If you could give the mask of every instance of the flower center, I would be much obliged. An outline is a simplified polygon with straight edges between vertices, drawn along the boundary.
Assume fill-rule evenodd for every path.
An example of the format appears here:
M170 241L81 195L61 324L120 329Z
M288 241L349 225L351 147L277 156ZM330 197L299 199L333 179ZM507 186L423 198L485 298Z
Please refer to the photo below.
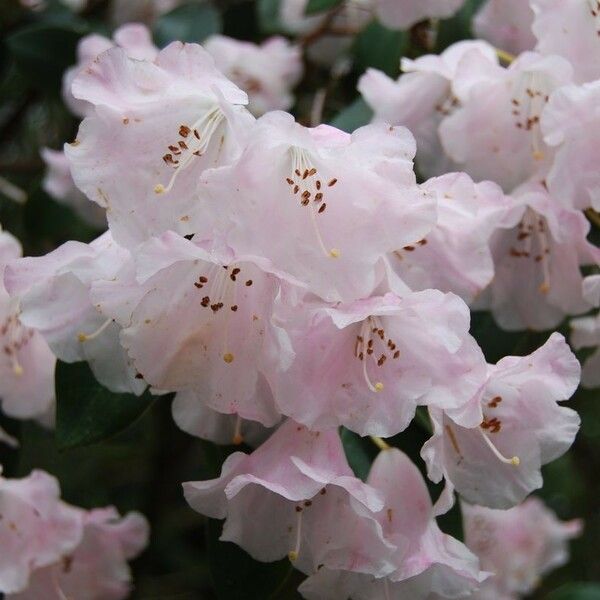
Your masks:
M540 264L542 271L542 282L539 287L539 291L545 294L549 292L550 288L550 246L546 220L530 208L528 208L522 220L518 226L517 243L509 249L509 253L512 257L519 258L529 258Z
M224 331L222 356L224 361L229 364L234 361L234 355L228 350L228 337L230 321L230 314L238 312L237 295L237 286L242 285L249 287L253 285L253 280L244 277L241 268L234 265L224 266L214 265L206 275L201 275L193 285L199 290L203 290L203 295L200 303L201 307L211 310L215 316L223 309L228 310L228 314L224 319Z
M354 350L354 354L357 359L362 362L362 366L363 376L368 388L373 392L379 392L383 390L384 386L382 382L377 382L373 384L368 372L368 365L371 364L379 368L383 367L388 359L397 360L400 356L400 352L392 339L387 337L380 318L374 316L370 316L362 322L360 332L356 339Z
M523 72L517 79L514 84L511 102L515 125L518 129L530 132L531 138L532 154L535 160L542 160L544 156L542 135L540 125L540 116L548 100L553 87L550 79L541 72Z
M35 331L23 326L20 322L17 311L12 311L0 326L0 334L4 340L3 351L5 356L12 370L16 376L22 376L23 372L23 368L18 359L18 353L29 343Z
M327 180L321 179L305 149L295 147L291 147L292 161L292 171L289 177L284 178L286 182L290 187L293 195L298 199L301 206L306 207L309 212L312 226L318 243L325 256L332 258L337 258L341 255L339 249L335 248L327 249L324 243L317 221L318 216L323 214L326 210L327 206L325 199L327 189L334 187L339 180L334 177Z
M493 435L500 432L502 428L502 422L500 418L496 417L489 417L484 414L484 416L479 430L481 433L485 442L495 455L501 462L515 466L519 466L520 460L518 456L514 456L510 458L506 458L498 449L488 436ZM493 410L497 408L503 400L501 396L494 396L492 399L485 403L484 403L487 408Z
M195 157L199 157L205 154L215 133L225 118L225 116L220 107L216 106L209 110L191 126L181 124L178 131L178 137L174 143L168 145L168 152L164 154L162 158L165 164L173 168L174 172L166 186L160 183L155 186L154 191L158 194L169 192L172 188L179 173L191 164Z

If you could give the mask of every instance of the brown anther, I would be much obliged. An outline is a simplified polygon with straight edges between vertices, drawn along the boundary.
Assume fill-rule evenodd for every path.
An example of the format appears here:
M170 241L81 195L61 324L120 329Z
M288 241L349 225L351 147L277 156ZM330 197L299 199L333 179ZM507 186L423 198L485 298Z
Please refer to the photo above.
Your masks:
M299 186L297 185L295 185L293 191L294 194L297 194L299 190Z
M295 510L297 513L302 512L303 508L301 506L297 506L296 505Z
M323 198L323 193L319 192L315 195L314 201L316 202L320 202Z
M328 183L328 187L332 187L336 184L338 180L337 178L332 178Z
M398 350L394 352L393 357L395 359L399 358L400 354L400 351Z
M247 280L245 283L246 286L248 287L252 285L253 283L253 281L251 280Z
M307 178L309 174L309 170L307 169L306 168L303 174L302 173L302 178L303 180Z
M193 132L194 136L198 139L200 139L200 135L197 129L194 129Z
M203 283L207 283L208 281L207 277L203 276L200 276L199 278L199 282Z
M320 180L317 180L315 186L316 184L316 189L319 190L320 190L322 185Z
M294 181L290 178L288 178L290 177L286 178L286 182L290 185L294 185Z
M187 138L190 133L191 129L187 126L185 125L181 125L179 129L179 135L185 138Z
M378 360L377 363L378 366L382 366L385 362L387 357L383 354L382 354Z
M231 311L236 312L238 310L238 306L237 305L233 305L229 308L231 308Z
M307 507L313 506L312 505L312 501L308 500L304 502L304 506Z
M327 205L325 204L327 203L323 203L320 207L318 211L319 214L323 213L325 210Z
M317 173L317 169L315 168L311 168L308 172L308 176L312 176L316 174Z
M294 174L295 172L296 176L301 177L302 174L301 173L299 170L300 169L295 169Z

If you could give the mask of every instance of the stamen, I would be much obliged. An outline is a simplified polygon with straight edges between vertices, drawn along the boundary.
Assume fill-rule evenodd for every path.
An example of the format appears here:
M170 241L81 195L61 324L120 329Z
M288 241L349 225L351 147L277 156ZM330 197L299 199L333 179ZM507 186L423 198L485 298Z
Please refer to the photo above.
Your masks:
M480 432L484 440L489 447L498 459L502 462L506 464L510 464L514 466L520 466L520 459L517 455L509 459L504 456L497 448L485 433L480 428Z
M170 180L166 186L159 182L154 188L155 194L162 194L168 192L172 189L178 175L182 171L192 162L195 157L203 155L207 150L210 144L212 138L225 118L224 114L218 106L216 106L208 111L197 121L190 127L186 125L181 125L178 132L181 137L188 141L178 140L177 146L170 145L169 150L177 156L178 160L174 160L171 153L165 154L162 159L167 163L171 165L175 170ZM193 130L193 136L189 136Z
M235 445L240 445L243 441L243 437L241 433L242 420L239 414L237 414L235 427L234 434L231 442Z
M294 549L289 552L288 555L289 560L292 562L296 561L298 559L300 548L301 542L302 520L303 508L300 506L296 506L297 523L296 524L296 537Z
M95 339L103 333L106 329L113 321L112 319L107 319L100 327L91 334L79 333L77 337L78 337L79 342L84 342Z

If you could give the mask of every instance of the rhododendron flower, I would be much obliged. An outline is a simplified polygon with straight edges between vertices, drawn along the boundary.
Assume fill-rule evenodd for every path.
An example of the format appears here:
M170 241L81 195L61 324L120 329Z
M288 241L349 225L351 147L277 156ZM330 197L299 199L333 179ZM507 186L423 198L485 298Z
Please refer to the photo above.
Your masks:
M83 525L83 535L81 541L74 550L64 554L56 563L34 571L26 589L19 593L7 595L7 600L62 600L69 598L80 600L121 600L127 597L131 590L131 575L127 561L136 557L148 543L149 530L147 520L139 513L129 513L122 519L113 507L88 511L78 511Z
M544 159L550 160L549 149L545 146L540 126L540 119L550 96L555 89L570 82L573 68L566 60L558 56L544 56L531 52L522 53L507 69L482 65L479 56L471 54L458 65L454 81L454 91L460 102L460 107L442 121L439 129L441 141L445 151L455 162L475 180L491 179L509 191L531 177L544 164Z
M437 483L443 476L467 501L495 508L508 508L522 501L528 494L542 485L541 466L554 460L566 452L571 445L579 428L580 420L576 412L556 403L567 399L576 391L580 376L580 365L561 335L554 332L545 344L529 356L520 357L508 356L488 368L488 381L474 400L479 404L481 424L470 429L460 425L437 409L429 409L434 426L434 436L422 448L422 456L427 461L429 477Z
M500 49L516 55L528 50L532 50L537 42L531 28L535 16L528 0L486 0L476 14L473 20L473 29L476 36L484 39Z
M298 589L308 599L320 600L346 598L365 600L418 600L467 597L487 575L479 571L477 558L459 541L443 533L436 524L434 510L425 481L416 466L397 448L381 451L372 466L367 483L384 494L386 507L375 515L383 530L385 538L397 547L393 555L395 570L386 577L378 578L351 571L338 571L322 568L308 578Z
M312 15L305 15L309 0L282 0L279 4L279 19L286 32L310 39L312 33L327 25L336 33L328 36L325 32L311 41L306 50L306 54L311 61L324 66L331 66L341 59L350 48L355 38L354 34L358 33L371 19L371 0L347 0L335 7L333 11L323 12Z
M600 177L595 161L598 139L600 135L600 113L598 109L600 98L600 81L580 86L565 86L553 94L543 114L541 124L546 143L556 147L555 158L546 179L550 191L556 200L570 207L581 208L592 207L600 211Z
M270 322L273 304L279 288L279 280L261 269L253 260L219 260L192 242L169 232L140 246L135 253L137 280L126 269L110 281L100 282L94 287L94 301L106 316L117 320L122 326L121 341L137 370L155 388L175 391L194 390L207 406L223 413L235 413L268 426L274 425L279 418L265 374L275 367L286 368L292 357L285 333Z
M219 72L209 54L198 45L173 43L159 53L154 63L130 59L122 49L114 48L105 52L75 79L72 87L74 95L93 104L96 110L82 122L76 142L65 147L75 182L89 198L106 208L110 227L116 241L125 246L132 247L152 236L171 229L184 234L193 233L187 225L190 211L202 203L195 192L198 177L205 169L217 167L233 158L246 128L253 118L241 105L247 104L247 95Z
M63 100L72 113L80 117L84 117L93 112L93 104L84 100L74 97L71 89L74 79L86 68L103 52L115 46L122 48L130 58L138 60L154 60L158 53L158 48L153 44L150 31L144 26L139 24L126 24L115 31L112 40L98 34L91 34L84 37L79 41L77 49L77 64L64 73L62 86Z
M70 552L80 543L83 531L80 511L60 501L60 492L57 480L43 471L33 471L28 477L21 479L5 479L0 475L0 543L0 592L10 594L24 590L28 583L31 573L36 569L47 566L57 561Z
M6 268L5 283L10 294L20 305L20 319L23 324L40 332L58 358L66 362L87 361L100 382L113 391L141 393L147 385L139 380L119 342L119 326L102 315L93 304L90 295L91 284L96 280L112 278L129 256L128 252L115 244L109 231L88 245L77 242L68 242L43 257L28 257L13 262Z
M19 303L9 297L3 282L6 264L21 256L21 245L10 233L0 230L0 348L2 348L0 363L0 402L3 412L9 416L20 419L33 418L46 418L54 409L54 377L55 357L42 336L34 329L27 326L22 322Z
M383 24L392 29L407 29L420 21L430 18L448 18L457 12L464 3L464 0L373 0L376 14Z
M537 586L541 576L566 563L568 559L568 541L581 533L582 523L578 520L563 522L558 520L553 512L544 506L543 502L537 498L533 497L528 499L522 504L506 511L462 504L463 519L466 545L480 558L482 568L495 574L483 584L481 591L474 597L483 600L518 600L522 595L531 593Z
M569 60L574 69L575 81L580 83L600 78L600 38L598 34L600 30L600 12L596 0L528 0L535 14L532 30L538 41L536 49L543 54L558 54Z
M223 465L221 477L208 481L183 483L186 501L197 511L212 518L226 519L220 539L238 544L258 561L273 561L288 556L301 571L313 573L320 565L334 569L348 570L382 576L394 569L388 558L394 546L384 540L381 526L372 514L383 510L382 496L372 488L354 477L348 464L337 432L312 432L289 419L262 445L250 455L238 452L229 456Z
M177 393L172 405L172 413L174 421L179 428L191 435L223 445L236 444L243 442L252 447L256 447L266 440L273 430L265 427L258 422L240 419L239 415L220 413L208 407L203 396L190 390Z
M106 220L105 211L95 203L91 202L75 185L71 175L69 163L63 152L44 148L41 153L43 159L46 165L46 173L42 184L45 191L57 201L70 207L85 221L96 228L105 228Z
M475 183L465 173L449 173L440 177L428 180L423 185L424 190L437 193L438 203L438 222L434 229L422 240L415 244L396 250L389 260L392 266L401 279L414 290L438 289L445 292L452 292L462 297L465 302L470 303L490 282L494 275L494 264L489 245L490 238L496 229L516 226L523 209L502 193L501 188L492 182Z
M325 124L311 130L300 126L286 113L272 112L258 120L251 140L238 160L231 165L205 173L200 183L200 196L208 198L190 222L201 239L209 238L215 230L223 234L226 244L239 256L249 255L264 257L275 272L282 273L328 301L349 300L369 296L385 275L383 257L397 248L420 241L435 223L435 198L416 185L412 165L415 148L413 138L407 130L380 124L364 127L349 135Z
M581 383L583 387L592 388L600 386L600 315L596 315L570 320L571 334L570 339L572 344L575 349L588 348L594 348L594 351L585 360L583 366Z
M576 315L584 312L591 307L582 294L582 277L579 265L598 263L599 251L585 239L589 229L589 223L580 212L562 207L548 192L544 185L530 182L517 189L512 196L522 204L524 210L519 226L509 231L498 230L494 235L491 243L496 271L493 281L476 303L476 307L490 309L499 325L508 330L532 329L543 330L556 327L566 315Z
M204 48L214 57L216 67L248 94L248 108L254 115L259 116L271 110L288 109L294 104L294 98L290 91L298 82L302 75L303 68L300 49L281 37L273 37L258 45L215 34L203 43Z
M289 327L296 358L290 368L278 375L275 385L277 403L282 412L312 428L323 429L343 425L362 435L368 434L389 437L406 428L412 419L417 405L431 405L450 410L462 408L474 395L485 380L485 362L480 350L468 333L469 325L469 310L458 297L435 290L428 290L399 297L389 294L334 307L316 308L296 331Z
M471 54L475 55L483 65L487 64L491 68L499 63L494 48L485 42L477 41L462 41L450 46L439 55L427 55L414 60L402 58L402 70L407 72L395 81L376 69L368 69L359 81L358 88L366 101L374 111L374 120L387 122L408 127L415 136L417 143L417 164L421 173L427 177L439 175L456 169L456 165L445 154L441 146L438 134L438 128L443 119L454 111L458 105L458 100L452 91L452 82L460 62Z

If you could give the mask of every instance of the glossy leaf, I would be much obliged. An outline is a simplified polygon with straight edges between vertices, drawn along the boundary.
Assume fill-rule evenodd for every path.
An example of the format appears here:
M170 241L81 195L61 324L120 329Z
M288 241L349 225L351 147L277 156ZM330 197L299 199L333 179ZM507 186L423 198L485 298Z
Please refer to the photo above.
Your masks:
M69 364L58 361L56 369L56 394L57 400L56 437L58 446L63 449L87 445L102 441L125 429L140 417L156 398L147 391L141 396L125 393L114 393L97 382L87 363L83 362Z
M371 120L373 113L370 108L362 98L359 98L344 109L332 120L330 124L349 133L362 126L368 124Z
M343 0L309 0L306 7L306 14L310 15L313 14L329 10L338 6L342 4Z
M165 46L173 41L192 42L200 43L211 35L222 32L222 21L220 13L214 8L207 4L200 4L190 3L181 5L158 19L154 29L155 40L159 46Z

